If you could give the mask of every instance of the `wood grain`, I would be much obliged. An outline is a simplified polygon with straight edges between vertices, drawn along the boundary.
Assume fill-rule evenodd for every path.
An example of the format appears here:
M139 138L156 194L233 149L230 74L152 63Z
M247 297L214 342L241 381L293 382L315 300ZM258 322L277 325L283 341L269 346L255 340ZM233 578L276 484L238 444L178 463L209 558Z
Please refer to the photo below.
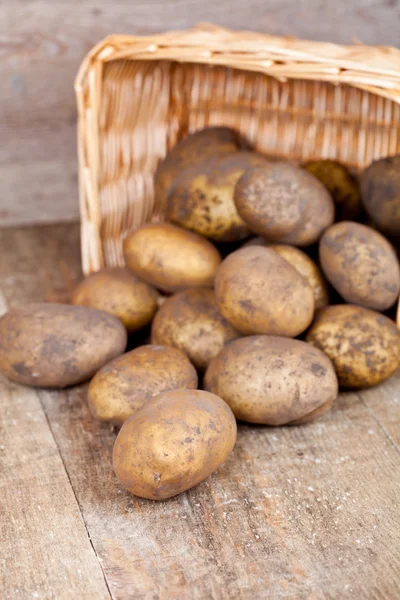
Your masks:
M400 425L399 421L400 409L400 370L395 375L382 386L378 386L369 390L365 390L359 393L360 397L372 416L382 428L383 432L400 453Z
M55 598L108 599L110 595L104 577L89 539L75 496L37 393L33 390L11 383L0 375L0 439L1 504L0 515L1 543L1 565L0 578L1 596L6 599ZM0 291L0 314L6 311L6 300Z
M384 385L367 392L342 394L332 411L316 423L301 427L269 428L241 425L236 449L223 468L194 489L170 501L155 503L135 498L121 489L111 469L111 454L115 433L108 426L99 424L91 417L86 404L86 385L63 392L38 392L39 396L113 599L238 599L261 598L318 599L357 598L392 599L400 596L400 520L399 516L400 458L394 443L398 438L400 416L396 402L400 377L396 376ZM0 286L9 303L16 304L29 299L65 299L80 275L77 225L0 231ZM27 542L23 552L39 572L34 547ZM46 469L43 465L42 480L46 492ZM66 590L65 598L77 598Z
M2 118L0 133L3 142L0 153L4 174L9 169L13 180L0 178L0 226L75 219L78 205L76 182L75 104L73 81L82 58L93 45L110 33L145 34L164 30L186 28L203 20L235 28L247 28L276 34L291 35L311 39L350 43L356 37L364 43L400 45L400 19L399 0L390 0L380 3L375 0L336 1L304 0L248 0L222 0L218 3L207 0L202 3L191 0L154 0L133 2L104 0L77 2L42 0L3 0L0 11L3 27L0 68L0 107ZM24 173L31 168L29 186ZM50 172L51 176L47 184L45 175ZM57 193L51 194L54 186Z
M14 162L0 164L1 197L0 204L0 227L14 223L21 225L29 224L33 221L39 221L43 223L56 221L76 221L79 217L76 165L75 160L52 160L48 159L41 161L31 160L22 166Z

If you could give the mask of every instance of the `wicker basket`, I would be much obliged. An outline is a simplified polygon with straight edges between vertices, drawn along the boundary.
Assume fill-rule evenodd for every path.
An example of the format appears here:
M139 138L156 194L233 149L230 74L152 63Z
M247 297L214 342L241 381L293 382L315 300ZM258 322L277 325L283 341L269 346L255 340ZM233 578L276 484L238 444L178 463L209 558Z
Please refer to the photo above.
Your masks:
M77 77L75 86L79 113L79 157L83 271L89 273L104 266L123 265L122 240L131 230L151 219L162 219L164 207L155 205L153 193L153 175L159 161L181 136L209 125L228 125L241 132L257 150L268 155L296 160L323 158L337 159L358 170L376 158L400 152L400 51L390 47L341 46L268 36L249 32L236 32L209 25L202 25L188 31L171 32L150 37L110 36L95 47L84 60Z

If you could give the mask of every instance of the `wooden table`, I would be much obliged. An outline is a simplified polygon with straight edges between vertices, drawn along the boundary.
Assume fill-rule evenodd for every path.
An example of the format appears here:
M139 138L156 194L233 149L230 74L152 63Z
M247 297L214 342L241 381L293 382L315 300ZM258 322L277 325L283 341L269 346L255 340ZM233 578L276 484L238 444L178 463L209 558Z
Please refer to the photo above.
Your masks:
M237 446L225 466L196 488L169 501L156 503L135 498L120 487L110 465L115 431L93 420L86 405L86 385L60 392L33 390L0 379L1 535L0 569L4 580L0 581L1 599L177 599L235 599L286 598L315 600L320 598L393 599L400 598L400 528L399 509L400 487L400 374L378 388L358 393L342 393L331 412L314 424L300 427L272 428L240 425ZM79 233L76 224L0 231L0 309L30 301L64 301L81 275L79 261Z

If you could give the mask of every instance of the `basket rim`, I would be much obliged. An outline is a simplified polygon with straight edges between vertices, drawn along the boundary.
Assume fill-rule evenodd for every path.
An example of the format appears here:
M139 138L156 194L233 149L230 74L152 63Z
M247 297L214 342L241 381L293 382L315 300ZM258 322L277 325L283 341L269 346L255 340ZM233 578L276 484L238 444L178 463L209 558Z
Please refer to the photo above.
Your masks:
M370 46L361 44L341 45L325 42L308 41L288 36L282 37L242 30L234 30L206 23L201 23L191 29L172 31L141 36L114 34L106 37L90 50L82 62L75 80L75 91L78 96L91 69L97 64L121 59L140 60L168 60L176 62L197 63L223 66L265 73L282 81L289 79L304 79L326 81L335 84L347 84L380 95L400 104L400 49L390 46Z

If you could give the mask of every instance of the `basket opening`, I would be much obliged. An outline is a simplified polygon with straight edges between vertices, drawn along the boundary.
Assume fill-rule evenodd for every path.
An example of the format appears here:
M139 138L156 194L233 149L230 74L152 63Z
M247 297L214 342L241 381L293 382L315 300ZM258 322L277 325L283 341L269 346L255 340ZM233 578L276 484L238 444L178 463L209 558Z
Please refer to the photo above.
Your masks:
M386 98L346 85L334 85L325 81L299 80L279 81L265 74L226 67L158 60L150 61L118 60L104 64L99 102L99 164L98 181L101 219L100 230L105 265L123 265L122 242L127 233L147 221L163 219L163 206L155 206L153 192L153 175L159 161L176 142L188 133L213 125L227 125L240 132L254 149L266 155L300 162L320 158L337 159L357 171L377 158L400 152L400 105Z

